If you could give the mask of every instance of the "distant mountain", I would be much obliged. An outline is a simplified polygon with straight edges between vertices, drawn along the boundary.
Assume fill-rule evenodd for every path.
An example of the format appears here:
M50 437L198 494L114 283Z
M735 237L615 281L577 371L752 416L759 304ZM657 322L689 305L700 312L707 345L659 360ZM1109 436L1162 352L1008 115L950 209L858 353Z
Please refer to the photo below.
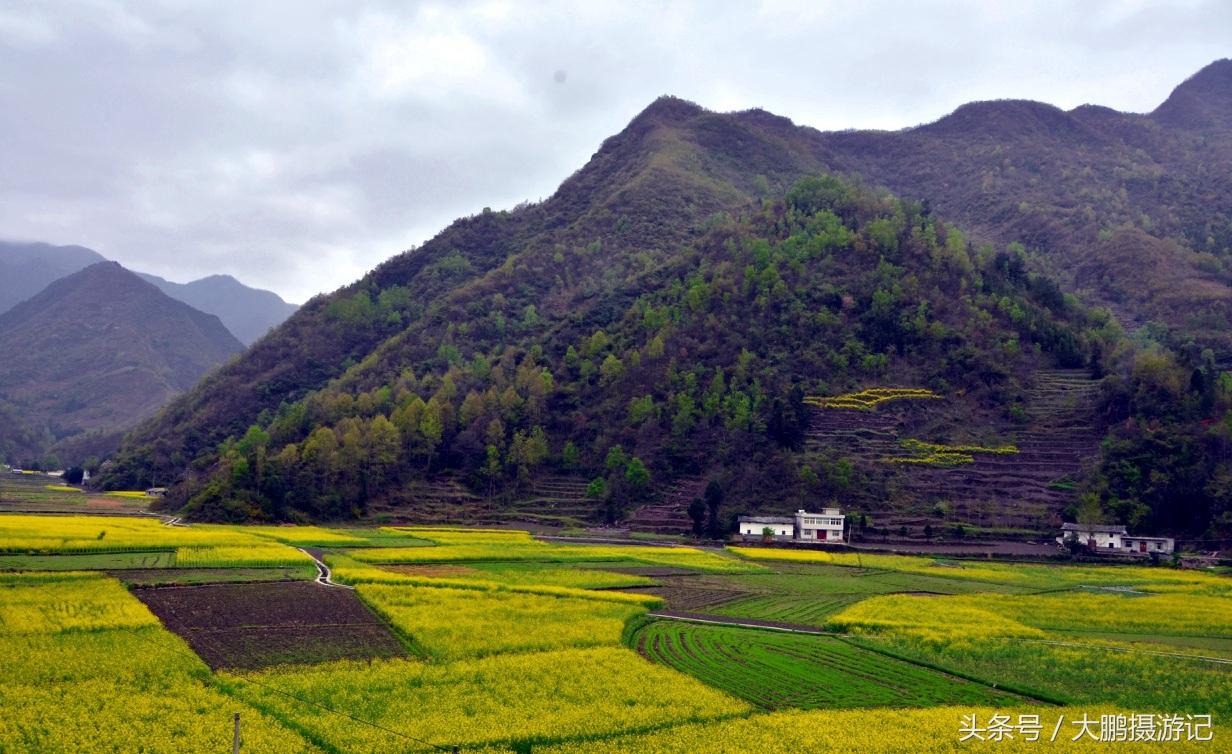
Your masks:
M229 275L214 275L184 284L171 282L154 275L139 273L143 279L155 285L168 295L204 312L216 315L238 340L249 346L295 312L298 307L284 301L274 292L247 287Z
M187 283L175 283L151 274L137 273L168 295L201 311L218 316L226 327L245 345L250 345L293 313L298 307L283 301L275 292L247 287L229 275L214 275ZM57 246L44 243L21 243L0 241L0 313L35 295L53 281L106 259L100 254L90 249L78 246Z
M193 386L208 371L244 348L217 318L173 299L115 262L100 262L52 283L40 293L0 315L0 404L5 405L7 417L23 425L7 430L10 454L36 457L49 444L78 440L84 435L112 436L153 414L175 396Z
M42 290L52 282L88 266L106 260L103 256L92 250L78 246L56 246L44 243L24 243L0 241L0 314Z

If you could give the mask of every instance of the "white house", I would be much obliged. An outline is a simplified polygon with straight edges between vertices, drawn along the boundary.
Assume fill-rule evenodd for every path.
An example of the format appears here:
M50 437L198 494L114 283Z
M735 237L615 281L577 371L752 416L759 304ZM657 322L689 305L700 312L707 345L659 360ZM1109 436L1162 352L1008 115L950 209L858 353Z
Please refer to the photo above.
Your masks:
M1121 550L1123 537L1127 536L1127 528L1123 525L1113 525L1064 523L1057 541L1060 545L1065 545L1067 541L1075 539L1089 548L1095 550Z
M1122 545L1127 554L1142 555L1149 555L1153 553L1170 554L1174 551L1175 543L1173 538L1161 537L1131 536L1127 535L1122 538Z
M739 517L739 532L742 536L755 538L763 537L766 529L770 529L774 538L806 542L844 542L844 515L836 508L826 508L820 513L812 513L800 510L792 517L744 516Z
M770 529L774 537L790 539L794 537L795 525L795 519L791 517L747 516L741 516L739 520L739 533L744 536L757 537L764 536L765 530Z
M810 513L799 509L795 515L795 523L796 539L803 541L819 541L842 542L844 538L844 517L837 508L824 508L821 513Z

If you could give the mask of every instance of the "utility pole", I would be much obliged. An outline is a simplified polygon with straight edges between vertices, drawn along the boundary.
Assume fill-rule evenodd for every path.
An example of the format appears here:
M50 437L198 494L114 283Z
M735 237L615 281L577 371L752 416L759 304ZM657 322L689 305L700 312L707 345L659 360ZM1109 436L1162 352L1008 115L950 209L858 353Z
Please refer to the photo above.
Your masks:
M232 754L239 754L241 742L240 733L240 713L234 713L234 722L233 745Z

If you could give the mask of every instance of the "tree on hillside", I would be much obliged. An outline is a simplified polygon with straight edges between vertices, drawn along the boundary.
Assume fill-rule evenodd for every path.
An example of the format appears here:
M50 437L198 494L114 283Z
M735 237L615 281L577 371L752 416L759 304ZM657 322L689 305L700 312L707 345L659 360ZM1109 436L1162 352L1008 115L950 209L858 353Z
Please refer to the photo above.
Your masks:
M719 517L719 513L724 494L722 488L718 482L712 479L708 483L703 494L703 498L708 512L708 534L713 539L720 539L724 536L723 525Z
M704 533L706 525L707 507L705 501L700 497L696 497L690 503L687 510L689 516L692 521L692 528L693 532L696 536L700 536Z

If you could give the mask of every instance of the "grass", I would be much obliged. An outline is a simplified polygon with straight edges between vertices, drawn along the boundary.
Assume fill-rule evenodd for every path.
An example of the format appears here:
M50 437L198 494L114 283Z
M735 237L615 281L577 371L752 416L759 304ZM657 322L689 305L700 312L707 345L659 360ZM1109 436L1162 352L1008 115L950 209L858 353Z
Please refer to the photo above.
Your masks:
M129 586L156 586L187 585L219 583L314 580L318 574L315 564L307 564L293 567L261 568L169 568L146 570L141 569L114 571L109 574Z
M658 662L685 672L764 709L797 708L801 709L892 706L923 706L952 703L1010 706L1020 701L1014 696L857 647L831 636L817 636L670 621L653 621L634 632L631 642L641 653Z
M0 570L32 570L43 571L88 570L94 571L107 570L171 568L175 563L175 554L171 551L147 551L143 552L93 553L74 555L36 555L20 554L0 555Z

